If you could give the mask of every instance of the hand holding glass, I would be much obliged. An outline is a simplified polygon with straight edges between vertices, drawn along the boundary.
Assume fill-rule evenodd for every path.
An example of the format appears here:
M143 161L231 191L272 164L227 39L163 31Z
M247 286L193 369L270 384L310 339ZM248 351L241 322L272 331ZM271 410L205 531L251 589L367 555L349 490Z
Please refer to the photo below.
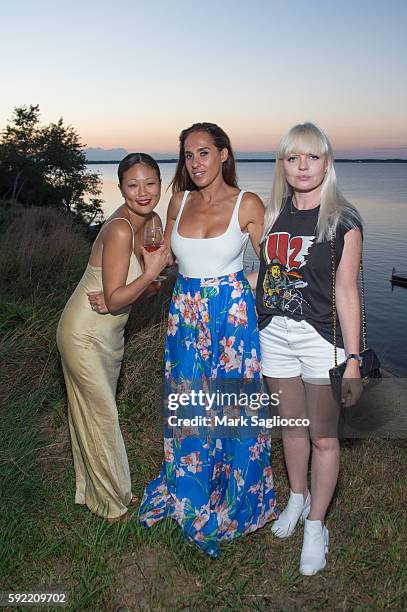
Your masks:
M153 252L159 249L164 243L162 227L152 226L148 224L144 227L143 240L143 246L147 252ZM158 275L154 280L154 282L158 282L166 279L166 276Z

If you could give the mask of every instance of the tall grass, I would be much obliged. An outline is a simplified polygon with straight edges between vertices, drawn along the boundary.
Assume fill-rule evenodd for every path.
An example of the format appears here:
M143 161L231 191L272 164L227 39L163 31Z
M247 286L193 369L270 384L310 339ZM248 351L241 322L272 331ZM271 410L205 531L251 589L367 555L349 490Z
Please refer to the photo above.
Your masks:
M25 209L16 205L11 208L2 203L1 207L9 213L1 215L0 268L0 288L3 294L7 294L17 299L21 298L26 299L39 292L54 294L61 291L65 295L65 290L83 267L90 249L83 226L78 224L73 217L50 208L33 208Z

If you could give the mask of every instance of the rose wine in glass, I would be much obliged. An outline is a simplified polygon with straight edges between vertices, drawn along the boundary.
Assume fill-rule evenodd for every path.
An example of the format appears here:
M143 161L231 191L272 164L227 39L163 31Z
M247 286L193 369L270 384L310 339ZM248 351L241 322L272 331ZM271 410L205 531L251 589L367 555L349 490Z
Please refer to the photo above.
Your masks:
M147 252L153 252L159 249L159 248L164 242L163 236L163 232L161 227L152 225L149 223L147 223L144 229L143 238L143 246ZM167 279L165 276L159 275L153 280L156 282Z

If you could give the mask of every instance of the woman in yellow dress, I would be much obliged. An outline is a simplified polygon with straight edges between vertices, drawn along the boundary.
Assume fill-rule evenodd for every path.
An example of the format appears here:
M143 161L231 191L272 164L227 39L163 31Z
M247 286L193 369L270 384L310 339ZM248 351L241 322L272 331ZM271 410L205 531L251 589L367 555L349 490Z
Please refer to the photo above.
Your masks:
M119 185L124 201L103 226L93 245L85 273L65 307L58 326L57 343L61 355L68 399L68 414L76 479L75 503L85 505L95 514L110 519L115 519L125 514L132 497L128 460L119 424L115 396L123 355L124 331L131 305L145 292L153 291L151 285L158 274L167 265L169 254L168 246L163 245L154 252L148 252L142 247L144 229L147 223L161 225L158 215L153 211L159 201L161 193L161 180L159 166L148 154L137 153L126 156L118 166Z

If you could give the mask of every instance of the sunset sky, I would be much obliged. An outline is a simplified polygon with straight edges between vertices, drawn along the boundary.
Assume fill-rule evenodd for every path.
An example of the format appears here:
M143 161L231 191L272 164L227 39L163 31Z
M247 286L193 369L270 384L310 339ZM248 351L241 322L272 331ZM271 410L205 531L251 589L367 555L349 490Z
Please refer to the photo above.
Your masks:
M2 3L0 128L3 129L15 106L39 103L43 122L55 121L61 116L78 131L87 146L156 152L176 152L179 130L197 121L210 121L220 124L229 134L235 149L241 151L271 151L292 124L305 120L315 121L328 132L336 151L348 155L366 155L407 157L407 2L403 0L344 0L335 3L324 0L294 0L287 3L271 0L206 0L199 3L157 0L153 2L89 0L78 2L37 0L33 2Z

